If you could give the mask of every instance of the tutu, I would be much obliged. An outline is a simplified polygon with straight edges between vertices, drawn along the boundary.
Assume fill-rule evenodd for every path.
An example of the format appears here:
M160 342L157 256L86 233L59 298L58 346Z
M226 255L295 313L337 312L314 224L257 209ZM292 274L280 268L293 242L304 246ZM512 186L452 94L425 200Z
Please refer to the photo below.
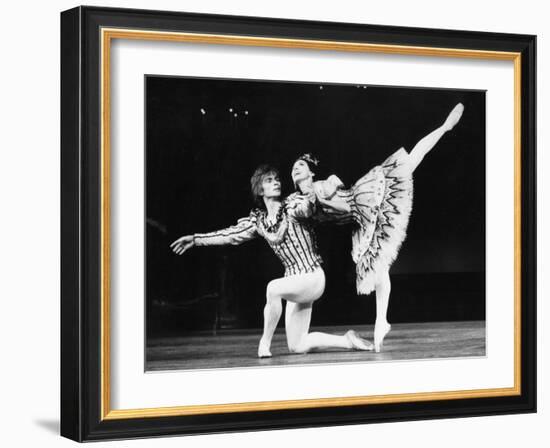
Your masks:
M412 174L407 164L408 154L402 147L389 157L380 165L373 168L356 182L350 189L337 188L334 193L338 200L347 202L352 212L345 215L331 214L324 212L316 216L321 221L330 221L342 224L352 222L356 223L352 236L352 258L356 265L356 285L358 294L368 294L374 290L378 274L387 270L395 259L405 238L410 214L412 209L413 189ZM320 181L316 190L318 195L322 186L326 188L325 181Z
M350 203L355 220L359 225L352 233L352 258L356 264L357 286L357 294L367 294L374 290L378 273L386 271L395 259L406 236L406 232L412 207L413 191L412 173L407 165L408 153L402 148L390 156L380 165L375 167L355 183L350 190L353 199Z

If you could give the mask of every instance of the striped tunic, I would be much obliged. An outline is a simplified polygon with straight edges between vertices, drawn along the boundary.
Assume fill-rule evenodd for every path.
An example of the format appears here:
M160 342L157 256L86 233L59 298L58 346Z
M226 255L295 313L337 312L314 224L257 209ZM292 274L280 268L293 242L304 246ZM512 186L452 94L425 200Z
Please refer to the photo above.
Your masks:
M284 266L285 271L284 276L288 276L309 273L320 267L322 259L319 254L314 229L306 222L299 219L310 213L308 203L291 203L288 214L285 207L284 222L280 225L285 227L277 239L271 236L265 228L265 221L266 211L253 210L248 217L239 219L236 225L213 232L194 234L195 245L199 246L222 245L238 245L260 236L264 238ZM288 200L281 206L288 207Z

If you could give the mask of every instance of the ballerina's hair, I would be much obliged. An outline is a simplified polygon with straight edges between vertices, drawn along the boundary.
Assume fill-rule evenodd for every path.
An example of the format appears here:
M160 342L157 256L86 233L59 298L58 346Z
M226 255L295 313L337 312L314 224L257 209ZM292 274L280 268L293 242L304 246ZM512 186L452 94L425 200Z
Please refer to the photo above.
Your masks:
M319 164L319 160L310 153L304 153L296 159L295 163L296 162L300 160L305 161L308 166L310 171L317 174ZM299 189L296 183L294 181L294 186L297 191L299 190Z
M311 171L314 171L314 167L315 169L317 168L319 164L319 160L310 153L305 153L298 157L296 160L301 160L305 161L308 165Z
M272 174L279 176L279 171L271 165L263 164L258 166L250 179L252 196L255 204L260 207L264 207L264 203L262 197L263 190L262 185L264 178L269 175Z

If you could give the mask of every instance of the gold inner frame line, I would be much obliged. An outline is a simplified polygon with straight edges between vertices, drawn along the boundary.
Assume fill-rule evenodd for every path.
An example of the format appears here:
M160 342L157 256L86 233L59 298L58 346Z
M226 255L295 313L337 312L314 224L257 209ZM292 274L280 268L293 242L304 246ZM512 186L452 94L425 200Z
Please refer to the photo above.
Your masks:
M101 420L225 413L270 410L297 409L388 403L397 403L521 395L521 245L521 53L462 49L330 41L191 33L148 31L133 29L101 28L101 35L101 239L101 382ZM111 409L110 322L110 128L110 52L112 39L122 39L265 47L392 54L422 56L466 58L513 61L514 65L514 387L502 388L345 397L203 405L195 405L134 409Z

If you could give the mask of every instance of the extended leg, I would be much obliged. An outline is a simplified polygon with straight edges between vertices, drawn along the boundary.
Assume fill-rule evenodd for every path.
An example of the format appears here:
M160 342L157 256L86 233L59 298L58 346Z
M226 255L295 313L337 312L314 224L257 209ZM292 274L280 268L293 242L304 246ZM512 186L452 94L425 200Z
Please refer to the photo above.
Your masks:
M294 303L289 301L286 306L285 321L285 325L289 350L293 353L306 353L313 350L331 348L353 349L360 350L373 350L373 345L369 342L360 337L352 330L348 331L345 335L336 335L320 332L309 332L312 309L312 303Z
M335 335L319 332L315 332L309 333L312 308L312 303L299 303L287 302L285 317L285 325L289 350L293 353L306 353L312 350L328 348L340 348L349 349L353 348L350 338L345 335Z
M390 331L391 327L387 320L387 313L391 288L391 283L389 274L389 270L385 270L379 277L376 286L376 318L374 334L374 348L376 352L380 352L386 334Z
M444 124L420 140L411 151L409 154L409 164L412 173L423 159L426 154L431 150L445 133L453 128L457 124L461 117L464 109L463 103L458 103L448 116Z
M270 356L269 349L275 328L280 317L280 299L287 299L285 321L288 347L290 351L296 353L306 353L314 349L331 348L342 348L364 350L372 350L372 345L358 336L355 332L351 331L341 336L328 334L319 332L309 333L310 322L313 302L321 296L324 290L325 280L322 270L312 273L293 276L277 279L269 283L268 287L266 308L264 310L264 333L261 339L258 352L259 356Z

